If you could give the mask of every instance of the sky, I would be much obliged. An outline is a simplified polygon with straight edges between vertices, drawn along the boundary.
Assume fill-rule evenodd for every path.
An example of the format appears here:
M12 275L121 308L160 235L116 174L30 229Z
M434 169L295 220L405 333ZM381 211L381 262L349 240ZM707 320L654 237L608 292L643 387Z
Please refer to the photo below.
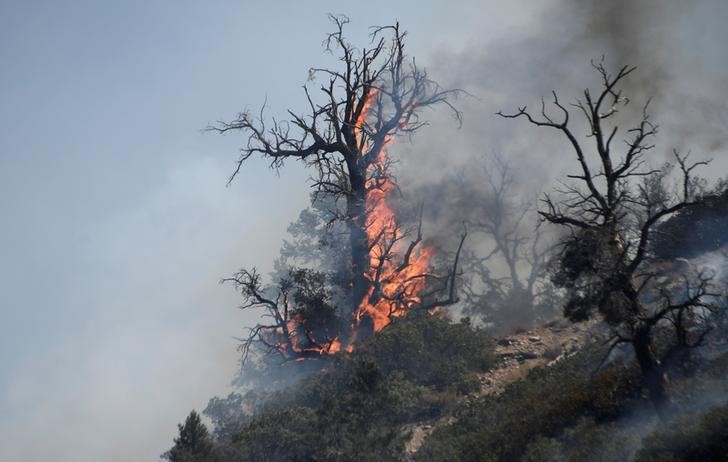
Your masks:
M539 11L522 3L490 2L487 16L479 1L462 2L456 9L445 3L410 1L333 2L171 1L1 1L0 15L0 294L0 460L25 461L63 460L86 461L154 460L171 445L177 426L192 408L202 410L211 396L226 394L237 367L236 337L256 316L238 311L236 293L217 281L245 265L269 270L289 224L308 203L307 174L293 164L275 175L263 161L251 160L234 182L226 188L241 138L203 133L205 126L267 101L273 113L302 104L300 89L311 66L331 62L321 49L329 12L347 14L353 19L350 36L354 43L365 43L368 26L400 21L410 33L410 52L425 59L434 50L455 51L475 35L480 41L528 23Z
M451 165L466 164L474 153L497 150L516 157L532 185L566 171L557 140L493 116L496 110L536 103L553 88L571 95L594 79L587 60L606 53L620 64L639 64L642 77L631 88L639 96L654 91L665 143L716 159L709 174L723 177L728 170L727 47L728 8L723 0L680 1L676 0L558 0L370 1L366 2L234 1L0 1L0 360L0 461L153 461L170 446L180 423L191 409L203 410L210 397L227 395L237 369L236 337L257 315L235 309L240 300L231 288L217 282L244 266L270 271L288 225L308 203L307 173L292 163L276 174L261 160L251 159L231 185L226 186L243 140L239 135L222 136L204 132L204 127L266 103L272 116L305 107L302 91L310 67L336 65L321 49L330 13L350 15L349 39L365 46L370 26L400 22L408 33L408 51L440 82L469 90L474 95L461 101L465 120L461 130L444 114L430 114L434 124L401 150L404 169L412 165L421 184ZM404 174L402 184L418 182Z

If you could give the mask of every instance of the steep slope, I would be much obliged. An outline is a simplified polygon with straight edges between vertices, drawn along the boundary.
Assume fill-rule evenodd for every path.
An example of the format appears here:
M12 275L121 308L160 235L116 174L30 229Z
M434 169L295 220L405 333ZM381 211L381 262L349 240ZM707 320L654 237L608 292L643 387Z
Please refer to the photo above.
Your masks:
M496 366L479 376L481 385L479 390L470 396L500 395L508 384L525 377L533 368L552 365L575 354L586 346L593 344L604 338L606 329L597 322L574 324L564 320L560 320L528 330L522 331L497 339L495 348ZM456 418L451 415L445 415L436 420L426 421L410 426L411 436L406 445L405 460L412 460L412 456L421 447L425 440L438 426L452 424Z

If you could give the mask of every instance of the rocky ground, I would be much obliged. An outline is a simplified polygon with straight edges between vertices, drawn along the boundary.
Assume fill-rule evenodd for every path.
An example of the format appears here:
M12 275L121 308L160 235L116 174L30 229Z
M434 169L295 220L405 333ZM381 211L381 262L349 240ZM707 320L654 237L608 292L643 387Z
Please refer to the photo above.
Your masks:
M481 389L477 395L500 394L508 384L526 376L529 370L539 366L548 366L574 354L586 345L604 338L598 325L595 321L584 323L574 324L564 320L559 320L533 329L520 331L508 336L498 338L495 349L498 362L497 366L481 376ZM411 436L406 446L405 461L420 448L427 437L437 426L453 422L453 416L444 416L438 420L419 423L411 427Z

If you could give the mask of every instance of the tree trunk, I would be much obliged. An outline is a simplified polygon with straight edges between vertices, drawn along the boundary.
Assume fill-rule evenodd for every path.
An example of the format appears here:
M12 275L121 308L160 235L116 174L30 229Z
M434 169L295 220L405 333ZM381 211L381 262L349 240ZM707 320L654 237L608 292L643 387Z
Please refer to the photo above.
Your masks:
M352 184L352 194L348 199L347 207L348 225L350 233L351 263L351 295L350 299L352 316L356 310L368 293L370 283L366 276L368 273L370 265L368 243L368 237L366 231L367 219L365 207L366 190L363 184L355 190Z
M647 325L641 325L636 328L632 343L638 363L640 367L644 384L647 389L649 398L653 404L660 418L664 418L665 407L667 403L666 382L660 362L655 355L651 343L651 327Z

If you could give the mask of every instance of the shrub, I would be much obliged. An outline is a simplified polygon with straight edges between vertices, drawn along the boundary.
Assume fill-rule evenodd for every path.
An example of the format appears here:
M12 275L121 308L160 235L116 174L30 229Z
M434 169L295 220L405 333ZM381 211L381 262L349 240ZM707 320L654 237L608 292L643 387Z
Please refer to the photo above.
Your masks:
M561 434L564 429L574 425L584 416L590 416L598 421L610 418L619 412L630 397L639 389L638 372L632 368L617 367L592 375L594 354L583 353L551 367L533 369L525 379L512 383L499 396L486 396L466 401L457 411L455 423L436 430L417 454L417 460L479 461L489 457L495 460L516 460L523 455L529 444L541 438L552 438ZM530 457L551 451L552 445L542 441L540 447L533 448Z
M414 313L406 318L398 319L362 344L351 355L341 354L326 365L326 370L308 377L294 386L271 394L267 403L260 407L258 416L248 417L235 437L228 456L229 460L252 461L290 461L306 460L329 461L368 461L397 460L403 452L408 433L404 429L404 424L438 416L455 398L455 394L473 391L479 387L478 373L487 370L494 362L493 343L483 330L473 328L467 321L457 323L425 313ZM218 399L214 408L222 416L235 415L219 408L223 401Z
M354 353L354 358L366 358L377 364L386 375L395 372L401 373L405 379L419 385L431 386L440 391L445 390L466 393L477 390L479 386L477 374L488 370L495 362L492 339L484 330L471 326L469 320L453 323L447 319L421 312L416 312L407 317L395 319L393 323L373 337Z
M728 460L728 405L724 405L700 414L686 415L678 417L667 423L660 426L644 440L643 447L638 453L636 460L640 462L649 462L684 461L688 462L719 461Z

